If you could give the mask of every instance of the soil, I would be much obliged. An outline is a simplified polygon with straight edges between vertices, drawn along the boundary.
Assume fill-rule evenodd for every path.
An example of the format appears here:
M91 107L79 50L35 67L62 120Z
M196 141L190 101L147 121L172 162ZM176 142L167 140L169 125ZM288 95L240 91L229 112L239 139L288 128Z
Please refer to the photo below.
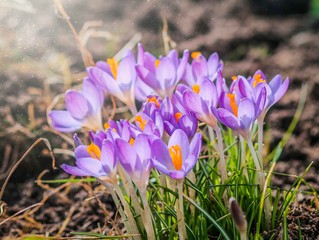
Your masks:
M180 50L200 51L206 56L216 50L225 63L225 77L230 79L233 74L251 75L260 68L270 79L277 74L290 78L291 84L285 97L271 109L266 119L268 135L267 145L271 150L278 145L293 118L299 101L302 85L307 85L307 99L300 120L288 141L276 166L275 172L289 174L285 176L275 174L272 183L274 187L289 189L292 183L312 164L310 170L303 176L315 191L319 192L319 106L319 36L318 22L308 13L309 1L278 1L282 4L276 5L269 1L261 1L256 5L254 1L214 0L150 1L111 1L95 0L94 4L89 1L70 0L62 2L75 28L79 33L83 25L91 26L81 33L82 41L89 37L86 46L95 60L104 59L115 54L129 41L140 37L146 50L156 53L164 53L162 33L163 22L167 21L170 44ZM73 161L66 149L72 149L72 145L66 141L71 135L58 134L49 128L46 118L46 111L55 96L62 93L71 86L77 86L85 74L80 52L70 29L65 21L56 11L53 1L32 0L0 2L0 163L0 181L5 180L9 170L20 158L37 138L44 137L48 138L56 154L57 166L66 161ZM0 225L0 235L15 238L29 233L56 236L70 236L70 232L88 231L118 235L121 228L114 204L100 186L93 184L51 185L34 183L41 172L49 170L44 179L67 178L60 168L52 170L49 152L42 143L34 148L14 173L2 199L8 206L6 217L42 201L43 205L37 205L9 221ZM299 215L303 225L303 239L314 239L319 235L318 212L308 204L296 204L313 202L312 194L299 194L288 220L291 227L290 239L298 239L298 232L294 231L299 226L294 217ZM300 190L309 191L309 186L302 184ZM274 230L280 239L281 229ZM0 217L0 222L7 218Z

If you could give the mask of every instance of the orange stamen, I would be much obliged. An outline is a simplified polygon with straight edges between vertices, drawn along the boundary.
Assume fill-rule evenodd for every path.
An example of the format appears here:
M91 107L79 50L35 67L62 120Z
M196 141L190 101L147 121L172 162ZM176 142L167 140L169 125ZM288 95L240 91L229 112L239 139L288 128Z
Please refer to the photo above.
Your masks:
M197 52L199 51L195 52L192 52L191 55L192 59L194 59L198 58L201 54L201 52Z
M146 125L147 121L148 120L144 120L139 114L138 116L136 116L135 120L138 124L139 122L139 126L141 129L143 131Z
M234 81L237 80L237 76L233 76L230 78Z
M160 108L160 104L156 98L157 97L151 97L147 98L148 103L149 102L151 102L155 103L156 107L159 108Z
M118 66L118 62L114 59L116 58L111 58L107 59L107 61L108 65L109 63L110 69L114 78L117 79Z
M133 138L130 138L129 143L131 145L133 145L135 141Z
M174 145L169 148L169 153L172 159L172 163L173 163L175 169L177 170L181 170L182 168L182 153L179 145Z
M180 112L175 113L174 115L176 122L180 121L178 120L184 115Z
M227 96L230 100L230 105L233 112L236 117L238 116L238 107L235 100L235 94L228 93Z
M101 159L101 151L99 147L93 143L92 143L86 148L88 149L86 149L89 154L91 157L96 159L99 160Z
M261 78L261 74L256 74L254 77L253 87L255 88L259 83L266 83L266 80L265 80Z
M106 130L110 128L110 124L109 123L105 123L104 126L105 131Z
M157 68L159 65L161 61L158 59L156 59L155 62L155 67Z
M196 93L199 94L200 90L200 86L201 85L197 84L192 86L192 90Z

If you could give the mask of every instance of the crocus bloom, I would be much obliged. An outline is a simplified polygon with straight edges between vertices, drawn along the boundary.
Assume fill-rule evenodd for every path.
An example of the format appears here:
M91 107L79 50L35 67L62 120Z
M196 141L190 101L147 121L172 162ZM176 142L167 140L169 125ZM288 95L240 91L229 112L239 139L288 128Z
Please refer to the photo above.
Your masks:
M212 108L217 106L218 102L218 93L216 87L212 81L208 79L204 79L200 84L193 85L192 90L189 89L184 91L182 100L184 105L187 109L195 114L198 119L204 122L213 128L217 128L217 120L212 111Z
M178 54L176 50L171 50L166 57L161 57L157 59L151 54L147 52L144 52L142 45L139 45L139 57L138 55L139 62L136 67L137 72L140 79L150 87L162 98L166 96L171 97L175 88L177 84L181 79L184 73L185 68L188 60L189 54L188 50L185 50L183 56L181 60L178 59Z
M192 138L195 133L197 129L198 123L198 121L195 115L187 110L185 108L180 102L182 99L181 93L178 91L176 91L171 100L167 97L164 100L161 106L161 111L164 122L164 127L167 133L170 135L177 129L182 129L190 139L191 136Z
M82 91L70 90L66 91L65 98L66 110L53 110L49 112L49 116L52 121L52 126L57 130L63 132L70 132L78 130L82 127L86 127L92 130L97 130L102 128L101 109L103 105L104 97L103 92L90 78L85 78L83 82L83 86Z
M101 146L96 145L95 143L91 143L89 146L83 145L79 145L75 150L75 156L76 160L75 162L76 166L72 166L65 164L61 165L61 168L66 172L73 175L80 176L93 176L99 178L104 178L102 179L108 178L113 184L116 179L117 166L118 162L115 156L114 145L112 141L105 139L101 144Z
M117 154L118 158L120 162L124 169L131 178L134 183L135 183L139 190L145 193L149 178L150 172L152 166L151 161L151 148L150 143L149 136L145 134L140 134L135 138L128 142L122 139L115 139Z
M185 178L189 171L191 171L198 159L201 149L202 139L200 133L196 133L190 144L186 134L182 130L178 129L171 136L167 145L160 139L154 140L152 144L153 156L153 165L156 169L172 178L176 179L180 179Z
M223 70L223 63L219 58L218 54L214 53L209 56L208 60L199 52L193 52L191 55L192 59L193 59L191 64L187 64L187 66L183 76L183 80L191 87L196 84L203 79L206 78L211 79L209 80L214 81L217 77L218 72Z
M134 55L131 51L127 51L125 57L118 63L114 58L108 59L107 63L103 62L98 62L96 67L89 67L88 72L91 79L112 95L116 97L121 101L127 105L130 109L134 116L137 112L135 102L134 88L137 75L136 76L135 64L136 64Z
M213 108L213 111L218 120L228 127L232 129L246 139L248 139L250 135L250 131L252 126L258 115L260 107L257 106L251 99L247 98L243 98L236 101L236 94L228 93L224 93L222 97L228 99L229 106L226 108L218 108L220 109ZM259 103L260 105L264 105L265 95L265 90L264 93L260 98Z

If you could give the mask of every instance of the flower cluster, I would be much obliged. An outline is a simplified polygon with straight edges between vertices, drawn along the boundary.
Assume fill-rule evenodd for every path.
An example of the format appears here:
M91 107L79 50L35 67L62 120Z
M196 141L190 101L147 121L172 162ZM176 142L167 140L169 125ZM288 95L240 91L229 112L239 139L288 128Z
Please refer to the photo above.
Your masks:
M63 169L68 173L80 176L94 176L98 178L107 178L114 183L119 163L140 189L146 189L150 172L153 167L159 171L173 178L184 178L195 165L201 151L202 137L198 130L198 121L205 123L219 134L219 122L230 128L236 133L248 140L253 123L258 119L263 119L269 108L283 96L289 86L289 78L282 82L282 77L278 75L268 82L266 76L259 69L252 77L236 76L232 77L231 86L227 85L222 73L224 66L217 53L211 54L207 60L200 52L194 52L190 55L187 49L180 60L176 50L170 51L167 55L157 58L150 53L144 51L143 47L139 44L137 60L132 52L128 50L119 62L112 58L104 62L99 62L94 66L87 69L88 77L84 79L82 91L69 90L65 95L66 105L66 110L54 110L49 113L54 128L64 132L71 132L86 127L98 132L90 132L90 137L92 142L89 146L83 145L75 134L74 138L77 146L75 150L76 166L62 165ZM111 94L128 106L135 119L135 123L124 120L115 121L111 120L102 127L101 110L104 100L104 96ZM136 101L142 102L141 109L137 112ZM189 64L189 54L192 59Z

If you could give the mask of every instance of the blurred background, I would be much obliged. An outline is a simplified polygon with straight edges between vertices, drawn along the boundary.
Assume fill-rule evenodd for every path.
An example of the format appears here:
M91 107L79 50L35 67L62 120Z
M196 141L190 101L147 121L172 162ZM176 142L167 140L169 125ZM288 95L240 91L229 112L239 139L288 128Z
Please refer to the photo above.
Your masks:
M58 149L56 154L57 166L63 162L70 160L67 150L72 150L72 144L67 141L72 135L60 135L49 127L46 116L47 111L55 97L70 88L79 86L85 74L85 67L82 60L79 45L65 19L66 14L78 36L78 40L92 55L94 61L103 60L116 54L125 46L135 49L135 44L142 42L146 50L156 55L164 54L168 47L180 50L200 51L207 57L216 50L225 64L224 72L227 79L234 75L251 75L260 68L269 79L278 74L291 79L289 90L283 99L270 111L266 120L267 129L266 140L267 147L271 150L278 144L288 127L295 113L300 97L301 84L307 84L307 100L301 119L286 146L275 171L299 175L310 163L315 162L305 178L319 191L319 158L319 106L319 0L180 0L176 1L134 0L130 1L102 0L87 1L81 0L46 1L42 0L0 0L0 183L7 177L8 171L37 138L44 137L49 139L53 148ZM43 145L38 145L27 157L14 173L2 199L16 206L12 211L25 207L38 200L44 190L32 183L44 169L49 169L50 173L46 178L51 179L59 175L66 177L59 169L53 171L51 167L51 158L48 151ZM274 177L273 186L288 187L294 179L290 177L279 178ZM62 5L65 10L65 16L60 12ZM24 197L28 199L21 202Z

